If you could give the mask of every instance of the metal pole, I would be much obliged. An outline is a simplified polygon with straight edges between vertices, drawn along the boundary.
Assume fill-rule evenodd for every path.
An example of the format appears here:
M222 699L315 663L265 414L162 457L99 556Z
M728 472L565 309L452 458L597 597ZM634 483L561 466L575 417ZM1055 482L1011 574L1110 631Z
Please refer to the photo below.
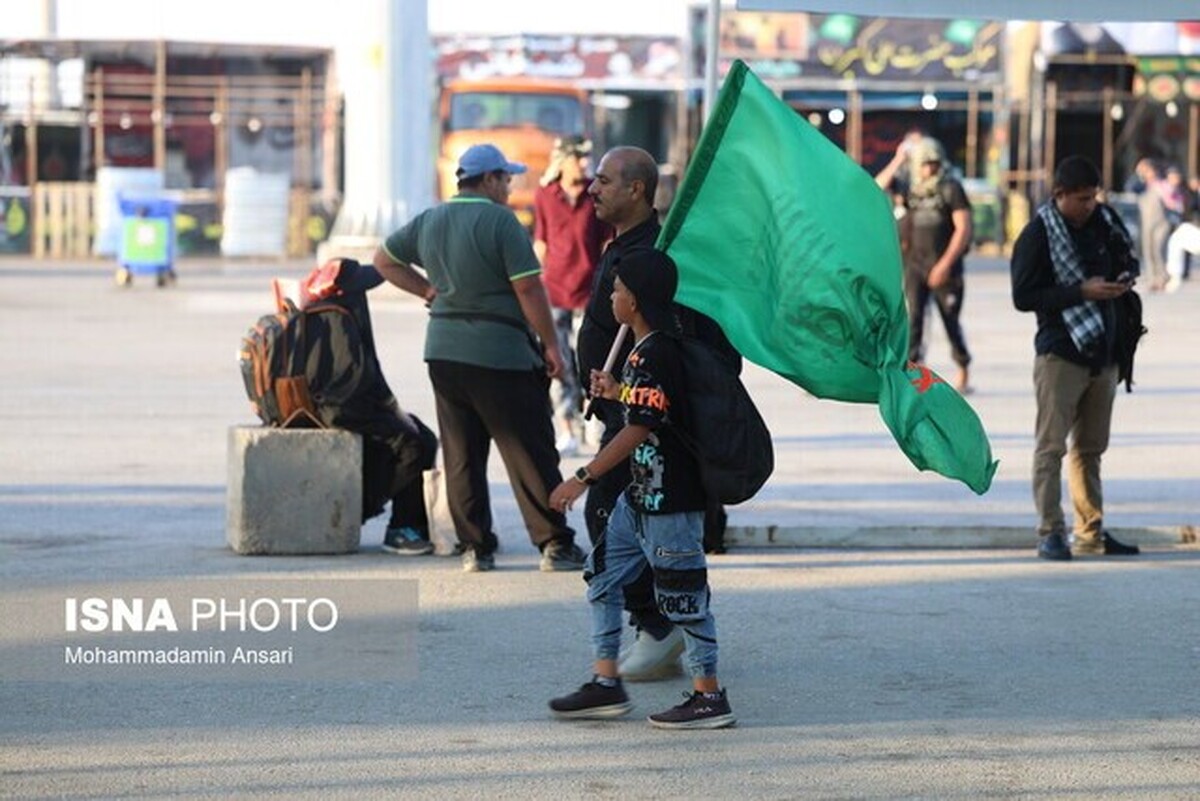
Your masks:
M322 124L322 164L321 185L323 202L331 208L339 196L338 179L340 168L338 161L341 135L339 98L336 89L338 83L336 77L337 61L332 55L326 63L326 70L322 82L323 101Z
M717 95L719 56L719 36L721 4L719 0L709 0L706 28L706 52L705 77L703 103L703 118L706 122L713 109Z
M93 173L106 166L105 119L104 69L100 67L94 71L94 88L96 121L92 160L94 167Z
M1032 205L1036 206L1044 200L1043 189L1043 181L1040 176L1044 167L1043 159L1045 154L1045 135L1044 128L1047 114L1045 106L1046 80L1046 68L1043 64L1040 68L1036 63L1029 96L1029 143L1027 168L1030 173L1029 191Z
M30 205L32 221L31 229L33 233L33 255L38 258L45 256L45 229L48 215L43 212L43 198L38 186L38 129L35 86L35 79L31 77L29 81L29 104L27 113L25 134L26 182L30 191Z
M1189 143L1188 154L1188 178L1200 176L1200 102L1192 101L1190 106L1188 138Z
M1114 104L1114 94L1112 86L1105 86L1102 91L1102 121L1103 125L1102 144L1102 178L1104 188L1110 192L1113 188L1113 144L1114 122L1111 111Z
M864 124L861 93L856 89L851 89L847 94L848 117L846 150L851 159L861 164L862 160L862 133Z
M1046 115L1044 145L1043 175L1041 179L1044 183L1053 174L1056 158L1057 118L1058 112L1057 81L1048 81L1046 87L1046 98L1045 111Z
M31 192L31 197L36 197L38 178L39 155L38 150L38 116L36 82L36 78L31 77L28 82L28 109L26 121L25 143L26 153L26 171L27 183Z
M214 100L213 130L214 142L214 188L216 192L218 212L223 213L225 202L225 185L229 162L229 106L230 80L227 75L220 78Z
M1031 202L1034 200L1030 186L1029 177L1031 167L1030 158L1030 145L1032 112L1030 100L1026 98L1018 117L1017 164L1018 181L1021 190Z
M968 92L967 127L965 154L965 177L970 178L976 178L977 172L979 114L979 97L976 89L971 88Z
M59 63L57 59L48 57L43 64L42 71L46 81L46 109L58 109L61 105L61 100L58 83L58 69ZM58 39L58 0L41 0L42 35L48 40Z
M165 105L166 85L166 69L167 63L166 44L165 40L159 40L155 46L155 72L152 105L154 156L154 168L163 172L165 176L167 166L166 159Z

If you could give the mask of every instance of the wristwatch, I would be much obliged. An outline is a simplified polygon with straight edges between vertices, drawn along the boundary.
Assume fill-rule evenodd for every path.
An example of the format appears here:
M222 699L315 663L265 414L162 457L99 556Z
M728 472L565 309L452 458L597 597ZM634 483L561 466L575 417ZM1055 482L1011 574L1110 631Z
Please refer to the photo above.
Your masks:
M585 466L581 466L574 472L574 478L581 483L587 486L593 486L596 482L596 478L592 476Z

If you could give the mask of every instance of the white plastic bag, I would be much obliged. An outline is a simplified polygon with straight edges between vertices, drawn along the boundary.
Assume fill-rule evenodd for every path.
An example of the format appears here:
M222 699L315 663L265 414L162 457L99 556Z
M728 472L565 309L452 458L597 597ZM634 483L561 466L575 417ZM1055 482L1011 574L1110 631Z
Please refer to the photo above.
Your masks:
M435 468L424 471L423 476L424 496L428 520L430 540L434 546L434 554L444 556L457 554L458 540L449 508L444 475L440 469Z

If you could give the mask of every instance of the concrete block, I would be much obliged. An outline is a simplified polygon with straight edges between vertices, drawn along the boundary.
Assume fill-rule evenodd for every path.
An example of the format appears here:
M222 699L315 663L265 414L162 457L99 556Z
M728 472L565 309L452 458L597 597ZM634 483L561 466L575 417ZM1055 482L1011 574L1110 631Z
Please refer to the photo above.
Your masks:
M342 430L289 430L260 427L231 427L228 439L227 542L239 554L288 555L349 553L358 550L361 535L362 471L362 445L360 435Z

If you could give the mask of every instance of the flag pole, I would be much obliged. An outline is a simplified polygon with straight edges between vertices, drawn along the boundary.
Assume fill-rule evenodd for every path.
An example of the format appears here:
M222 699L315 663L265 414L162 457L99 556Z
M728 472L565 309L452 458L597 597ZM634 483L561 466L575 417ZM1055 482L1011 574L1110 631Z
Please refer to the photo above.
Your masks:
M604 364L602 372L611 373L629 330L628 324L622 324L618 330ZM583 418L591 420L593 413L592 408L595 398L589 399Z

